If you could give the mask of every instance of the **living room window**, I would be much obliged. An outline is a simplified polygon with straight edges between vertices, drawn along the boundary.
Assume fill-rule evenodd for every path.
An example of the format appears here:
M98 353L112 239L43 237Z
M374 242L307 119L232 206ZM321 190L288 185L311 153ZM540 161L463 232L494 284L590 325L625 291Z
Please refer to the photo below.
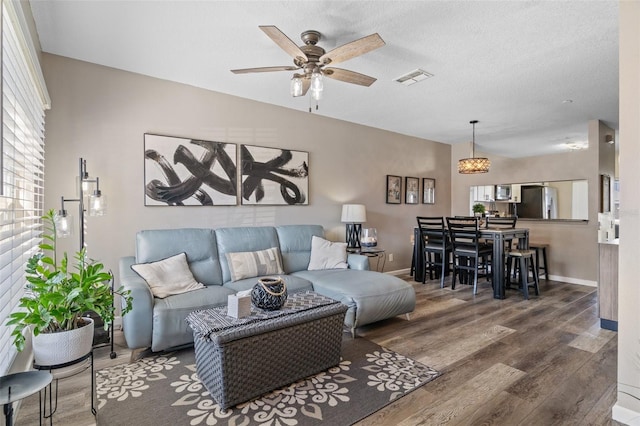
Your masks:
M38 245L41 241L44 187L44 112L50 104L37 56L23 13L21 2L3 1L1 12L1 57L2 95L1 99L2 119L0 146L0 308L0 375L4 375L9 369L17 353L10 340L11 329L5 326L7 316L17 305L25 290L25 266L29 257L38 250Z

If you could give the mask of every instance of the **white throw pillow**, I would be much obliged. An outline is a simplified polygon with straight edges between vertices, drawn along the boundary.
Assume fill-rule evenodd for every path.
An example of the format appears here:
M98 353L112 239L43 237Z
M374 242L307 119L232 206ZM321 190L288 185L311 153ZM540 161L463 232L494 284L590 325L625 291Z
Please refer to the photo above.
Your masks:
M312 238L310 262L307 270L341 269L348 269L346 248L348 243L332 242L319 237L313 236Z
M187 260L185 252L159 261L141 264L135 264L130 267L146 281L155 297L160 298L204 288L203 284L197 282L189 268Z
M231 278L231 281L236 281L245 278L249 278L284 273L279 249L276 246L265 250L250 252L233 252L225 254L227 260Z

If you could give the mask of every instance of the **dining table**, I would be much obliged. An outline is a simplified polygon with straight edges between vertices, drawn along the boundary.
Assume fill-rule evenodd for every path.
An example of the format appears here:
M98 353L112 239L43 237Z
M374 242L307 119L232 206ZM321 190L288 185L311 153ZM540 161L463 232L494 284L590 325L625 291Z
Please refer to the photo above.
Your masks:
M495 299L505 299L505 293L506 267L505 256L505 240L517 239L519 249L527 249L529 242L529 228L479 228L480 237L493 243L492 261L491 265L492 277L492 283ZM420 229L416 227L414 231L413 275L415 281L422 282L425 273L424 266L424 260L421 254L423 249L423 240L420 236Z

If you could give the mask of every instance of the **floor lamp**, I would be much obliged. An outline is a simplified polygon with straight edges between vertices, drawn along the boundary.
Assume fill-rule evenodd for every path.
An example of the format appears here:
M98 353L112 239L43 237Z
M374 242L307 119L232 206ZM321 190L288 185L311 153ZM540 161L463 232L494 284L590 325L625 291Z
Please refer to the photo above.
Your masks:
M360 240L362 227L362 223L366 222L366 210L364 205L356 204L346 204L342 206L341 222L346 223L346 240L348 249L361 249Z
M65 209L65 202L76 202L79 204L78 213L80 229L79 236L79 250L85 249L85 211L90 216L103 216L106 212L106 198L101 192L99 188L99 178L91 179L87 171L86 160L79 158L79 173L77 178L78 198L69 198L61 197L61 207L56 218L56 226L57 236L61 238L69 237L73 232L73 222L72 218ZM95 189L91 192L91 186L95 183Z
M73 232L73 222L72 217L67 212L65 208L65 202L77 202L79 206L78 208L79 226L79 250L86 249L85 240L86 229L85 222L85 214L92 216L101 216L106 214L106 198L101 192L99 188L99 178L91 179L87 170L86 160L79 158L79 164L78 175L76 179L78 198L69 198L61 197L61 208L55 218L56 230L57 237L64 238L69 237ZM110 358L113 359L117 356L114 350L114 329L113 324L110 324L109 337L111 347ZM111 291L114 292L114 283L112 274L111 283ZM96 335L94 330L94 343ZM106 341L101 341L100 345ZM95 188L91 187L95 184Z

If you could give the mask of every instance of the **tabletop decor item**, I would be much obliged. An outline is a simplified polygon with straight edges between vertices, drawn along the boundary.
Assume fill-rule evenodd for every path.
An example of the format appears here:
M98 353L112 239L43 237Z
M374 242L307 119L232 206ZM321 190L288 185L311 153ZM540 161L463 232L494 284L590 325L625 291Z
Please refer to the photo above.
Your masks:
M472 209L475 215L478 216L482 216L485 212L486 211L485 206L481 203L477 203L473 205Z
M377 228L364 228L362 231L361 239L360 243L363 248L369 248L377 246Z
M279 277L265 277L259 279L257 284L255 284L251 293L251 300L253 305L259 308L267 310L277 310L283 307L287 299L287 294L286 283Z
M18 305L20 310L9 315L8 326L14 326L12 331L13 343L19 351L23 351L25 344L24 328L32 327L34 357L38 365L56 365L75 360L91 351L94 331L85 332L86 337L82 339L72 339L80 348L50 342L50 337L63 338L67 332L77 333L79 329L93 327L93 322L82 316L86 311L93 311L101 317L106 324L112 324L115 315L114 294L118 294L124 299L122 315L126 314L131 308L132 299L129 292L121 289L113 291L111 286L112 274L104 270L104 264L88 258L84 247L74 255L75 265L70 266L66 251L59 260L56 255L56 213L52 208L42 217L44 229L43 242L39 246L41 251L35 254L28 260L26 268L27 292L20 300ZM41 336L47 338L43 348L39 346ZM59 348L62 353L55 353Z
M345 240L347 243L347 248L353 249L360 248L360 243L362 235L362 223L366 223L366 209L365 205L359 204L344 204L342 207L341 222L346 223L346 233Z

